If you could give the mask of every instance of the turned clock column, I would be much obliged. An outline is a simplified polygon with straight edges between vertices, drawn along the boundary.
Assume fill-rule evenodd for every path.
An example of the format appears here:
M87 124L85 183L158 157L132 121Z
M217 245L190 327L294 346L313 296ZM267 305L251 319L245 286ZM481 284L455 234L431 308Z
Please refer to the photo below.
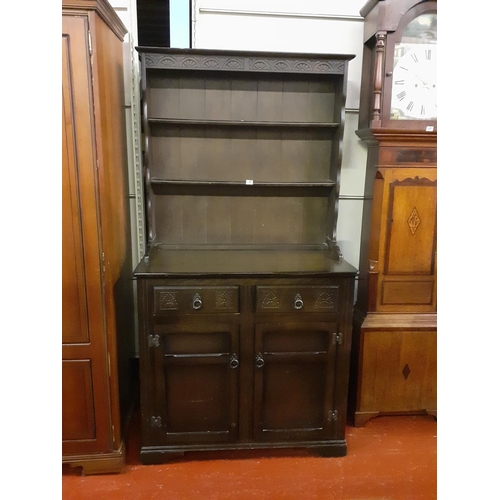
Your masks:
M364 425L369 419L379 415L410 414L437 414L436 391L436 202L437 180L437 104L436 100L437 22L437 1L376 0L368 2L360 12L365 19L363 69L358 135L368 148L358 296L355 311L350 397L350 416L356 426Z

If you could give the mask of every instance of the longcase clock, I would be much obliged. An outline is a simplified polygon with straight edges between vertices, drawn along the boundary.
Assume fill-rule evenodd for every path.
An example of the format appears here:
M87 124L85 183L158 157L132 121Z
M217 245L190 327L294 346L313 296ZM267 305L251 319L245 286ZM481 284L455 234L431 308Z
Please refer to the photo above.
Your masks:
M437 177L437 2L412 0L370 0L359 13L365 18L361 101L358 135L368 147L358 297L355 307L353 350L350 395L350 414L355 426L364 425L369 419L379 415L406 414L437 414L436 391L436 203Z

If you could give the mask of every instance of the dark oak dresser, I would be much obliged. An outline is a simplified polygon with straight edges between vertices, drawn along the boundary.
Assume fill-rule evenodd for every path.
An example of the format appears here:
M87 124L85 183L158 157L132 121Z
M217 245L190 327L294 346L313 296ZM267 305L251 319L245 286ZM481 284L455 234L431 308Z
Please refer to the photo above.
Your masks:
M135 271L138 298L142 435L141 460L144 464L161 462L190 450L207 450L308 447L325 456L346 455L345 431L355 268L344 261L336 242L338 201L348 63L352 55L302 54L138 47L141 59L148 249Z

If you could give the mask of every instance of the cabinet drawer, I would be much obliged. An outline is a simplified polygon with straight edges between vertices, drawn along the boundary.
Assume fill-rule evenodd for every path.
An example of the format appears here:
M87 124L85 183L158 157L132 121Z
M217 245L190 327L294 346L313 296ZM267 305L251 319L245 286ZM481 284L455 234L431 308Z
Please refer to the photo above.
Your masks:
M306 312L304 313L319 312L337 313L339 310L339 286L319 286L287 285L285 286L257 286L256 301L256 312L261 313Z
M204 286L196 287L188 286L184 287L162 286L157 286L153 288L154 302L154 315L167 315L173 312L200 314L209 313L234 313L239 312L239 287L235 286L218 287Z

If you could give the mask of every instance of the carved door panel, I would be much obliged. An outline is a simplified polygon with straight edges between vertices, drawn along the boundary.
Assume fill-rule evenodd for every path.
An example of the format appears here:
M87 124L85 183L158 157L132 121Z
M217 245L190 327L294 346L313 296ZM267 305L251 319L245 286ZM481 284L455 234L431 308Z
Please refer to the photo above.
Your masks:
M334 437L336 430L336 424L338 416L337 407L338 403L335 398L335 358L339 340L337 325L333 323L290 323L273 322L256 325L255 350L254 436L255 439L264 441L299 440L315 440Z
M148 426L151 437L154 443L168 444L181 443L185 444L231 442L236 441L238 426L239 336L239 326L232 324L212 324L208 323L184 324L176 325L155 325L154 334L149 336L148 341L153 367L153 377L148 386L151 404Z

